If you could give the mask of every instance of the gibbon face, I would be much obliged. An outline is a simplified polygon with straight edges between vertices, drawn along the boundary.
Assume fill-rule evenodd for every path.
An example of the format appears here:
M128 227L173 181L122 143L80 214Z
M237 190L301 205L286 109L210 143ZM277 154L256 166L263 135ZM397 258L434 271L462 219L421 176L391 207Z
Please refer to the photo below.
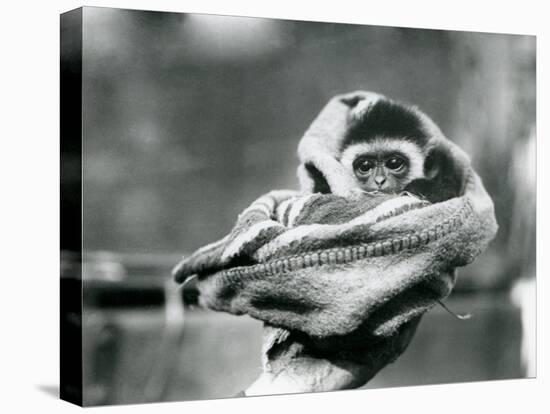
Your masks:
M390 193L403 191L413 180L424 178L424 170L430 131L418 111L412 107L390 100L379 100L355 120L342 145L340 161L353 175L357 181L359 188L365 191L378 191Z
M341 163L352 172L360 188L367 192L378 191L388 193L402 192L406 186L414 180L423 177L424 162L425 156L417 145L404 139L383 137L374 139L370 142L352 144L343 150Z

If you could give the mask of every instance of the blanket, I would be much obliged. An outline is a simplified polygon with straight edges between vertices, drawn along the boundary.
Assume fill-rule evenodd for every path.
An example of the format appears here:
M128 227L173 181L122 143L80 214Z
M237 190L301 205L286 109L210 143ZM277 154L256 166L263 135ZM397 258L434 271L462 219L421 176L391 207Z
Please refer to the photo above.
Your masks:
M215 310L239 315L246 314L265 322L264 371L277 375L285 371L308 377L296 391L357 387L365 383L384 366L399 356L408 345L422 315L450 293L456 280L455 268L471 263L487 246L497 231L493 204L467 157L456 145L447 140L435 125L420 111L433 138L432 147L440 146L450 153L453 161L462 174L455 190L457 196L435 204L407 192L398 194L368 193L358 190L352 179L339 163L338 152L347 129L378 99L388 99L380 95L361 91L332 98L305 134L299 145L300 164L298 172L301 191L280 190L270 192L258 198L240 214L232 230L223 239L203 247L181 261L174 270L175 280L181 284L196 274L201 304Z

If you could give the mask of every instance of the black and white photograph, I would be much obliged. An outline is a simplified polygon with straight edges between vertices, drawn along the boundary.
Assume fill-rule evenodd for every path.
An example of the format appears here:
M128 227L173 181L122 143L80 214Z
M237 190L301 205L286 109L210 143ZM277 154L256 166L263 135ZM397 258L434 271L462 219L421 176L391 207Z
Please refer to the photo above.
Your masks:
M83 406L130 404L473 382L536 377L536 135L536 36L108 8L84 7L61 14L61 298L61 398Z
M444 414L545 412L548 384L548 258L548 147L549 36L543 3L463 0L459 3L424 0L358 1L156 0L57 0L53 2L8 2L3 5L2 44L2 267L1 413L50 412L182 413L335 413L360 412Z

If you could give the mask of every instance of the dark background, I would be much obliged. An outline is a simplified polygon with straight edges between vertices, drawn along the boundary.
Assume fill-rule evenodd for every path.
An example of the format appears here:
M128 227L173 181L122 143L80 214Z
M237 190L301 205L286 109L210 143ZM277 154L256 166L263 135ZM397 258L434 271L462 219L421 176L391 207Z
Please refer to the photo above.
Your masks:
M239 212L259 195L273 188L296 188L297 142L311 121L333 95L359 89L374 91L418 105L436 121L446 135L466 150L494 200L500 230L496 240L474 264L462 270L449 304L459 311L475 313L472 321L457 321L438 307L426 315L410 348L396 363L382 371L367 387L524 377L535 374L528 369L534 358L528 344L535 331L523 303L529 302L533 290L517 288L517 280L535 277L535 37L490 34L107 9L85 7L83 17L83 236L85 301L84 316L84 397L88 404L120 403L161 400L228 397L247 385L260 373L260 323L244 317L236 317L186 307L183 320L180 296L168 273L180 256L226 234Z

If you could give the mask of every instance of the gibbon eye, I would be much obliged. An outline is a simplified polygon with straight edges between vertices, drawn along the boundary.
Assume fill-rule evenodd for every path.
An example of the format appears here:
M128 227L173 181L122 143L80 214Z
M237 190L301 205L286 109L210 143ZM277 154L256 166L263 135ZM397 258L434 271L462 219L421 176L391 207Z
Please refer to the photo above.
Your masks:
M394 156L387 160L385 165L389 169L397 171L402 169L405 165L405 161L404 159L400 157Z
M358 163L357 162L356 169L357 173L362 174L367 174L373 167L374 169L374 162L373 162L369 160L364 160Z

